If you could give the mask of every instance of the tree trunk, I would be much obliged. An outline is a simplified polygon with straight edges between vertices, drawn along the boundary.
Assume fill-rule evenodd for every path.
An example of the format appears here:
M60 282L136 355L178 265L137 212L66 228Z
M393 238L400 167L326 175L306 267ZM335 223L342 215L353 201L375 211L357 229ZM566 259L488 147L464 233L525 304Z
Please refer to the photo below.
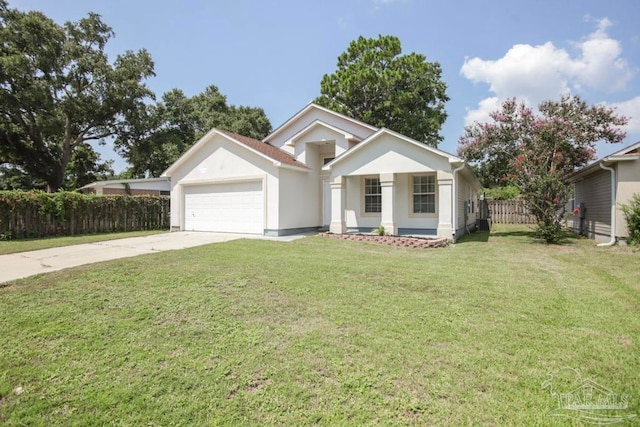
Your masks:
M59 163L54 166L51 173L46 179L47 185L47 192L52 193L50 192L55 192L59 191L63 187L64 181L66 166Z
M77 136L74 141L72 140L71 127L71 119L67 116L65 120L65 132L63 140L62 156L58 163L52 168L52 173L47 179L47 192L55 192L60 190L63 185L67 166L71 160L73 150L82 139L82 135Z

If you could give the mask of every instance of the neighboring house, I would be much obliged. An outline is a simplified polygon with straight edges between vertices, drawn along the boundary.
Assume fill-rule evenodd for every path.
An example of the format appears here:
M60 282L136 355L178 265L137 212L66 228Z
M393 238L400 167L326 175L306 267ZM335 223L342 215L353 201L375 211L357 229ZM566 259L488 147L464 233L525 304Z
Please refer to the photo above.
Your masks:
M123 195L127 194L132 195L170 195L170 184L167 178L163 177L161 178L127 179L119 180L112 180L98 181L82 186L79 190L84 193L91 193L99 195L103 195L114 194Z
M457 238L476 223L477 196L482 187L468 165L458 157L431 147L385 128L379 129L314 104L311 103L261 141L213 128L163 173L171 182L171 225L173 230L189 230L284 235L327 229L334 233L368 232L382 225L389 234L440 236L448 238Z
M615 153L605 157L585 167L574 174L571 179L574 186L574 205L572 209L577 208L581 210L579 214L571 216L569 220L569 226L577 233L587 236L600 242L612 243L628 235L627 224L621 209L621 204L628 204L634 193L640 193L640 141Z

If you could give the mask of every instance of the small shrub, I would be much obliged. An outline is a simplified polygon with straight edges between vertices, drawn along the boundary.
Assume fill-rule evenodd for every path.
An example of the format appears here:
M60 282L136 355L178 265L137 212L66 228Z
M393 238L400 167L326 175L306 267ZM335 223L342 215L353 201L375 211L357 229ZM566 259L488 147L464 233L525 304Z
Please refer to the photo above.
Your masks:
M640 193L635 193L628 205L622 205L621 207L627 223L628 233L628 243L635 245L640 245Z
M546 241L544 242L551 244L559 242L563 236L561 223L557 221L552 221L548 222L539 222L535 231L535 236Z
M380 225L379 227L373 230L372 229L372 233L380 236L384 236L388 234L387 233L384 226Z

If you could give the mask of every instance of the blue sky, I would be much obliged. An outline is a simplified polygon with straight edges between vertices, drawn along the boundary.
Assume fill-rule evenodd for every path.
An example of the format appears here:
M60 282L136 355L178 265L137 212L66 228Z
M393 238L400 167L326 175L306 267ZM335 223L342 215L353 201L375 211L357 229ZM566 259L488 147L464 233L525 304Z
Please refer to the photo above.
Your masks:
M337 58L357 36L395 35L400 38L404 52L417 52L441 64L451 101L447 103L448 118L442 130L444 138L441 149L454 153L465 125L473 120L482 120L506 98L516 96L535 105L543 99L556 99L563 93L579 94L592 103L603 103L617 107L619 112L631 117L624 146L640 140L640 3L636 0L493 0L489 1L465 0L437 1L415 0L228 0L179 0L10 0L10 6L23 10L39 10L60 23L81 18L91 11L99 13L117 34L107 47L111 59L128 49L146 48L153 56L157 76L147 83L158 96L173 88L180 88L188 95L194 95L213 83L226 95L230 104L263 107L274 129L319 95L321 76L335 70ZM599 145L598 155L606 155L623 147ZM103 158L117 158L111 149L102 147ZM118 159L113 167L119 172L127 165Z

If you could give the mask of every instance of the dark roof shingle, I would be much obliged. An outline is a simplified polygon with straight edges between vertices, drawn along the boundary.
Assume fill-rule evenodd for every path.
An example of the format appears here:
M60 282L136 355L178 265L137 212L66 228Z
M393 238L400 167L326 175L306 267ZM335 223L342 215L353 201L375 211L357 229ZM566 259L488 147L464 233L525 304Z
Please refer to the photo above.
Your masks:
M298 161L290 154L285 151L264 142L225 130L219 130L223 133L237 141L242 143L255 150L281 163L306 169L309 169L306 165Z

